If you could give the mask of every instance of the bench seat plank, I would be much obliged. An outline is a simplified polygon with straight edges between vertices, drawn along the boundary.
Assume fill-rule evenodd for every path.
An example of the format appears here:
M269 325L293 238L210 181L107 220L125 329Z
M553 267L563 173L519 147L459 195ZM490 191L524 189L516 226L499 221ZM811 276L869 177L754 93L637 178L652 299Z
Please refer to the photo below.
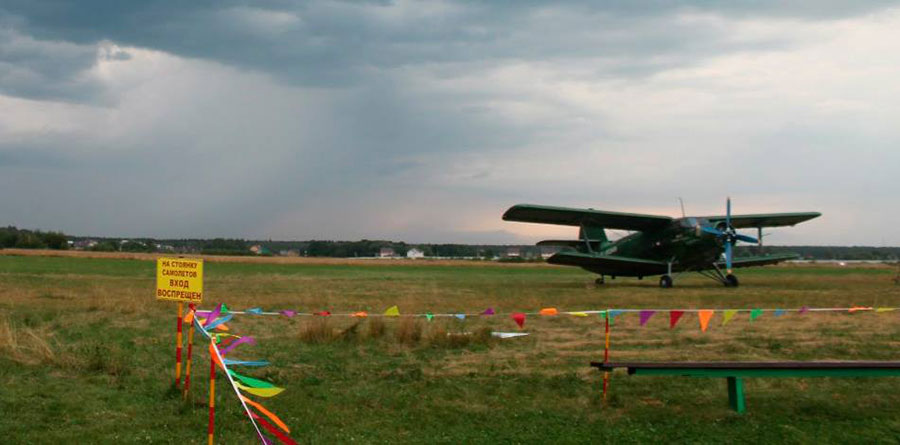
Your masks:
M592 362L591 366L607 371L617 368L627 368L628 374L641 375L675 375L701 377L865 377L900 376L900 362L890 361L832 361L810 362L805 362L614 362L608 363Z

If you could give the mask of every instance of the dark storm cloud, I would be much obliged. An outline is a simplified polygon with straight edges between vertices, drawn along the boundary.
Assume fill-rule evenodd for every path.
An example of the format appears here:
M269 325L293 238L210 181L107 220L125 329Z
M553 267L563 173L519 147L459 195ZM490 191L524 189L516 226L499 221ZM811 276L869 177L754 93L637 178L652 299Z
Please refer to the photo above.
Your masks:
M728 31L696 23L679 23L667 19L677 13L709 13L718 15L749 17L770 16L813 20L852 16L882 7L889 2L793 2L691 2L676 4L664 1L566 2L396 3L388 2L202 1L180 2L173 1L125 2L115 0L72 2L29 0L11 0L0 8L0 86L5 95L85 101L100 93L95 85L79 80L79 75L95 63L94 47L103 42L159 50L185 57L200 58L271 73L287 82L299 85L348 85L372 74L372 70L396 68L410 64L515 60L564 60L568 58L603 57L614 60L601 75L650 74L677 64L686 64L706 56L740 48L780 44L785 42L733 42L722 38Z

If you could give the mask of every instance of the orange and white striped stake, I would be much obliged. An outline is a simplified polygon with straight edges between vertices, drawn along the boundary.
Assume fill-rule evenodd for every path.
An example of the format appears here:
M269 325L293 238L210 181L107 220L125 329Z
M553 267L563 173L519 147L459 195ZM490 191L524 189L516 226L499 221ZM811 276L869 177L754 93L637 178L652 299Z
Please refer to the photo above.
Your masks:
M189 303L189 313L191 316L190 324L188 329L187 342L187 352L185 370L184 388L183 397L186 401L190 389L191 377L192 349L194 329L193 319L195 307L193 303Z
M176 345L176 357L175 380L175 384L176 388L180 386L181 372L181 357L183 338L182 340L183 308L183 303L179 302L177 310Z
M215 406L215 385L216 365L215 358L211 353L210 360L210 375L209 398L209 411L208 434L208 444L213 445L214 439L214 428ZM215 342L211 338L211 348L215 348Z

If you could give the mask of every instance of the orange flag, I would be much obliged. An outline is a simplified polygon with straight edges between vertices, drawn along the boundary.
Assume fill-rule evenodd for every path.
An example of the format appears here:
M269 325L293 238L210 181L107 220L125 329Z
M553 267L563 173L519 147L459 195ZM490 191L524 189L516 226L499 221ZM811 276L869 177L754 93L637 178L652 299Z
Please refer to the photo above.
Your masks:
M704 333L706 331L710 320L714 314L714 310L699 310L698 315L701 329Z
M556 308L550 307L552 308L544 308L539 311L539 314L543 316L553 316L558 315L558 311Z

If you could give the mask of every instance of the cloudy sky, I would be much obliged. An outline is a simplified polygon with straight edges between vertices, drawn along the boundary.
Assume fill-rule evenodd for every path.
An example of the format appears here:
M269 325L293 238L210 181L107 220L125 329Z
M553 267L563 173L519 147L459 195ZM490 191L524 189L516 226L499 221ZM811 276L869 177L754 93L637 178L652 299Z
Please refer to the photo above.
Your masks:
M719 214L729 194L737 212L822 211L823 217L793 228L772 230L770 243L900 245L900 6L867 1L706 1L673 6L673 1L507 2L156 1L152 2L5 0L0 11L0 223L83 235L300 239L393 239L414 242L532 242L543 237L575 235L575 229L503 222L499 216L512 204L526 202L679 216L678 197L683 197L688 214Z

